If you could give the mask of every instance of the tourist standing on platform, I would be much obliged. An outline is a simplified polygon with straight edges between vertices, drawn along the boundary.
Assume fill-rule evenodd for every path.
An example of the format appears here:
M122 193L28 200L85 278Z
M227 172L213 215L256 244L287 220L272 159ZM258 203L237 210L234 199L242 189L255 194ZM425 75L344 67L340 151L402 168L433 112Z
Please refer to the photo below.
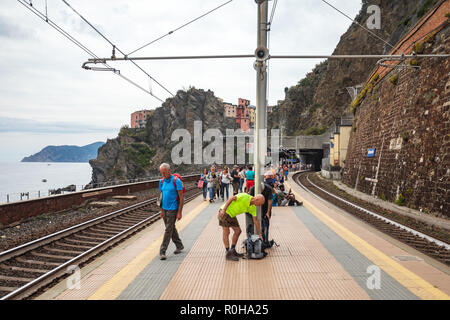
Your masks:
M219 226L221 226L223 231L223 241L226 251L226 260L238 261L243 255L236 252L235 248L239 237L242 231L236 216L244 213L248 213L252 215L254 224L255 225L260 238L263 239L259 222L257 216L256 206L260 206L264 204L264 195L258 195L253 197L245 193L241 193L230 198L229 198L227 202L221 206L218 216L219 222ZM233 228L233 233L231 247L229 242L230 228Z
M269 240L269 228L270 220L272 212L273 192L274 192L271 186L266 183L261 183L261 193L264 197L265 201L261 209L261 217L262 215L261 224L262 238L264 246L267 248L270 247ZM250 190L249 195L254 196L255 194L255 185Z
M217 169L217 175L218 179L215 184L215 190L217 199L220 199L222 196L222 189L221 185L222 169L223 168L219 167Z
M266 172L264 176L265 183L272 187L273 189L276 180L273 175L273 172L270 170Z
M242 193L243 192L243 188L245 180L245 171L244 167L241 167L239 173L240 180L239 189L239 193Z
M203 183L202 188L203 194L203 198L205 202L207 199L207 194L208 190L207 185L208 183L207 178L208 172L207 168L205 168L202 173L200 179Z
M226 198L228 201L229 195L229 186L231 182L231 176L229 172L229 168L225 166L222 174L221 177L221 193L222 201L224 201L225 195L226 192Z
M245 173L246 181L246 187L245 192L247 192L248 193L250 189L254 184L254 178L255 174L253 170L251 164L250 166L249 164L248 169Z
M283 169L284 171L284 178L287 182L288 179L289 169L288 165L285 165Z
M161 204L161 212L160 214L163 219L165 226L165 231L162 243L160 247L160 260L166 260L166 251L171 239L173 241L176 247L174 254L180 254L184 247L175 226L176 221L182 219L182 211L184 203L183 185L180 179L171 174L170 164L164 163L160 165L160 172L163 178L160 180L159 189L162 195Z
M209 203L210 201L210 203L214 201L215 191L214 186L215 188L216 181L218 181L217 173L215 171L215 167L213 166L211 166L210 171L207 176L207 187L209 192L210 198Z
M239 169L237 165L234 165L233 169L231 173L233 190L233 195L236 195L239 191L240 178L239 175Z

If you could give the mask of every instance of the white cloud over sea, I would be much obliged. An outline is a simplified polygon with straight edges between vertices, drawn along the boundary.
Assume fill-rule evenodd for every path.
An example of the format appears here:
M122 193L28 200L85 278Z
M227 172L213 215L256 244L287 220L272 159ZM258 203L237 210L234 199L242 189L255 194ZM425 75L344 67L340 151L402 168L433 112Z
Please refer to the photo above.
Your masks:
M115 137L122 125L130 123L130 113L136 110L158 108L162 103L109 72L86 71L80 66L90 57L34 15L16 0L0 2L0 97L0 161L18 161L48 145L74 144L82 145ZM170 0L164 1L123 0L105 1L66 0L123 51L129 52L219 5L226 0ZM254 0L235 0L219 10L138 52L137 56L232 54L249 54L254 52L256 45L256 5ZM279 0L271 32L271 54L331 54L351 22L319 0ZM192 86L211 90L226 101L237 103L239 96L255 101L255 73L252 59L245 60L143 61L138 63L172 92ZM48 1L48 16L100 57L110 57L112 47L61 1ZM270 64L269 104L284 98L284 87L294 85L320 60L273 60ZM149 82L146 76L128 62L116 62L112 64L124 75L148 89ZM329 1L354 18L361 8L361 0L331 0ZM171 95L152 82L153 93L164 100ZM38 10L45 11L45 0L32 0L33 4Z

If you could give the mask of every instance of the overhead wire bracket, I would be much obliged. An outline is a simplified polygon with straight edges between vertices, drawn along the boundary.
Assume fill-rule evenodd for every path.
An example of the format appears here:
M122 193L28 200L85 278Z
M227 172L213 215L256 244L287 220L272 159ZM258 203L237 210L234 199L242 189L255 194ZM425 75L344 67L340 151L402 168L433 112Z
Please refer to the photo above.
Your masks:
M84 62L82 66L82 68L87 69L85 70L100 71L111 71L117 74L120 74L120 70L114 68L108 67L91 67L86 65L91 64L93 64L102 63L106 65L106 61L104 60L100 60L96 61L92 61Z
M383 58L377 61L377 65L388 68L396 69L397 68L405 68L420 69L420 66L416 66L404 63L406 59L406 57L404 53L402 53L400 57L395 57ZM417 58L417 55L414 51L412 54L407 57L409 57L414 59ZM399 61L401 62L397 64L387 63L384 63L389 61Z

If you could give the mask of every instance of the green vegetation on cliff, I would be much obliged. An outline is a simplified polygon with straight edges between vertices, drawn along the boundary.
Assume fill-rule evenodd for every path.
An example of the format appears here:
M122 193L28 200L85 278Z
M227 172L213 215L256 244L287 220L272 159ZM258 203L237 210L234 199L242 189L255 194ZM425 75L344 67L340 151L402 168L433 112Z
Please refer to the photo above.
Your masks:
M335 121L349 111L348 107L352 102L346 88L362 85L367 81L370 73L376 65L377 59L330 59L319 64L293 87L285 88L285 99L275 107L269 121L269 128L282 128L285 135L303 134L310 130L314 133L314 128L328 128L334 125ZM382 1L377 3L380 7L383 14L381 30L372 30L379 36L394 45L416 24L418 20L429 12L439 0L397 0L395 1ZM365 54L386 54L391 48L355 24L352 24L342 37L332 55ZM369 16L367 12L368 6L374 3L364 0L360 12L355 20L363 25ZM351 111L355 111L360 102L357 100ZM417 44L417 51L423 51L422 44ZM358 100L364 99L361 95ZM369 91L365 91L364 97ZM417 60L411 63L416 64Z

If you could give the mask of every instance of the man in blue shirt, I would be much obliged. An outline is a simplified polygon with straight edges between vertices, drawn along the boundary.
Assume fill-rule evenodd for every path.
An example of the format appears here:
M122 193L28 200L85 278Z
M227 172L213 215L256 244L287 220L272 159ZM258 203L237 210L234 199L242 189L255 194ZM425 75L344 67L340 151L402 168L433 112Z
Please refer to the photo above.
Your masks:
M171 238L176 246L175 254L180 254L184 247L175 226L176 220L180 220L182 217L182 210L184 203L183 185L180 179L172 175L170 165L164 162L160 167L160 172L163 178L160 180L159 189L162 194L161 209L162 209L160 214L165 224L165 231L163 241L160 248L160 260L167 260L166 254L165 254Z

